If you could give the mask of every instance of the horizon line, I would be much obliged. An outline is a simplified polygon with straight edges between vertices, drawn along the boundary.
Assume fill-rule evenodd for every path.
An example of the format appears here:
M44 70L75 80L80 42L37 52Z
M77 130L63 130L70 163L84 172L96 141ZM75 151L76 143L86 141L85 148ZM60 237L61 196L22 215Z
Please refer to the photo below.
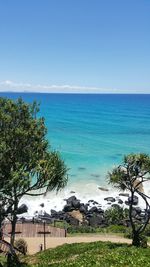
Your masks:
M42 93L61 94L150 94L150 89L146 90L147 89L141 90L143 89L126 89L108 88L104 88L91 86L87 86L69 85L68 84L62 85L52 85L36 84L21 82L15 82L10 80L6 80L4 81L0 81L0 92L3 93L7 92L16 93Z
M38 94L36 93L41 94L74 94L78 95L76 94L84 95L88 94L99 95L150 95L150 92L48 92L44 91L46 92L40 91L12 91L14 90L10 91L11 90L5 91L1 91L0 89L0 93L12 93L19 94L17 93L32 94L30 93L34 94Z

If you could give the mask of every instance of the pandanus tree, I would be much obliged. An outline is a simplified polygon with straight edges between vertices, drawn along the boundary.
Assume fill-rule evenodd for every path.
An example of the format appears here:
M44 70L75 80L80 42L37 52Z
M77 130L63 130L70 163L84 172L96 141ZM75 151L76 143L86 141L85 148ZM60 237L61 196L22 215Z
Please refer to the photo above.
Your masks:
M6 209L1 209L1 218L8 215L12 225L11 238L11 244L14 244L16 223L20 199L25 195L30 195L35 196L43 194L54 189L58 191L66 185L67 181L67 169L58 152L52 151L49 146L46 136L47 130L44 122L44 118L38 118L37 114L39 110L39 105L35 102L31 104L25 103L21 98L15 101L5 98L0 98L0 195L1 203L5 200L8 204Z
M123 164L116 167L110 172L108 173L108 177L109 183L113 185L115 187L121 190L126 190L130 192L130 196L128 200L129 202L129 218L132 229L132 244L136 246L141 246L142 244L142 234L144 231L146 227L149 222L150 216L150 206L149 202L150 196L146 195L143 189L143 185L147 182L148 182L150 173L150 156L146 154L130 154L124 157ZM134 217L134 206L135 196L137 196L141 198L143 203L145 207L143 210L143 215L142 217L138 216Z

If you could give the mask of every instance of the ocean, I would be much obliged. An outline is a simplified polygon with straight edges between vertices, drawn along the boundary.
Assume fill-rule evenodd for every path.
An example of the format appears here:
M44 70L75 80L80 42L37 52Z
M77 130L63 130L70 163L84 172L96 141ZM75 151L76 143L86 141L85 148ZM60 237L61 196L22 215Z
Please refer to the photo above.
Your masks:
M45 117L45 123L47 127L48 131L47 137L52 149L59 151L68 168L68 173L69 181L64 193L57 194L57 204L64 197L69 195L70 191L74 191L81 198L85 199L94 197L98 199L102 193L97 190L98 186L109 187L107 183L107 173L115 166L121 163L124 155L131 153L146 153L150 154L150 95L138 95L108 94L57 94L35 93L0 93L0 97L6 97L15 99L21 96L25 101L30 102L36 100L40 105L40 109L39 116ZM49 195L48 202L52 198ZM102 194L106 195L106 192Z

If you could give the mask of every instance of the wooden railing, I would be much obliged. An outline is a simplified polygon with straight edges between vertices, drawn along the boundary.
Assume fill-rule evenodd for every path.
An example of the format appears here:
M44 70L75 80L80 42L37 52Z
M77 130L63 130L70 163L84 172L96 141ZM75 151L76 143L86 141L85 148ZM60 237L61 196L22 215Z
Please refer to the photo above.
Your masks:
M16 231L15 233L17 238L20 237L42 237L45 231L46 238L47 237L65 237L66 235L66 230L64 229L52 226L50 224L44 223L30 223L32 222L26 223L27 222L23 223L19 222L16 225ZM9 222L4 224L3 231L7 234L11 234L11 225Z

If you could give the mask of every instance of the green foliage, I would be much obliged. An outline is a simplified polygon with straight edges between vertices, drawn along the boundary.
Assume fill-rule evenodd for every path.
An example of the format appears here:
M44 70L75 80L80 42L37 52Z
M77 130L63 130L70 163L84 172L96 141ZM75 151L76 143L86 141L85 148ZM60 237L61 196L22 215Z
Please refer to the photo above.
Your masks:
M104 234L102 233L126 233L126 232L128 228L126 226L120 225L109 225L111 226L100 228L102 227L97 227L83 226L79 226L77 227L73 226L69 226L67 230L68 234L79 234L88 233L93 234L100 233Z
M126 233L127 229L128 229L128 227L121 225L111 225L106 228L103 228L103 230L107 233Z
M102 232L102 228L96 228L88 226L76 226L78 227L72 226L68 226L67 231L68 234L83 233L97 233Z
M125 189L130 190L135 180L134 178L138 178L138 176L142 178L146 174L150 173L150 159L149 155L140 153L141 154L131 154L124 156L123 164L113 169L111 173L110 171L108 174L108 182L114 186L124 191Z
M66 176L67 169L63 161L58 153L50 150L46 136L47 130L45 126L43 118L38 118L37 113L40 107L36 103L30 104L25 103L21 98L15 101L1 97L0 100L0 199L7 200L6 209L11 216L10 218L12 223L12 236L15 232L15 225L17 218L18 205L20 198L26 194L31 195L35 195L39 194L38 189L44 189L39 193L42 194L53 189L59 190L65 186L67 182L67 174ZM13 237L12 244L14 241L14 235Z
M132 239L132 228L128 227L125 232L124 235L125 239L126 238Z
M148 200L149 196L146 195L143 191L143 183L144 183L149 179L150 169L150 157L149 155L140 153L141 154L130 154L124 157L124 159L123 164L115 168L110 172L108 174L108 179L109 183L121 190L127 190L130 192L129 207L129 219L131 224L132 230L132 244L138 247L142 245L142 241L141 236L145 229L148 224L150 217L150 212L149 214L150 206ZM145 203L145 209L144 220L135 220L133 213L133 208L135 196L137 193L139 198L140 196ZM115 221L115 216L110 215L114 218Z
M67 182L66 175L66 167L57 152L49 152L46 137L47 130L45 126L43 118L37 118L37 112L39 107L36 103L30 104L25 103L21 98L15 101L3 98L0 98L0 174L0 187L3 194L14 196L13 190L19 197L31 190L36 190L42 187L47 187L47 190L57 189L58 190L64 186ZM33 177L35 182L33 185Z
M38 267L45 267L49 266L56 267L56 266L61 267L67 267L71 266L76 267L90 267L97 266L102 267L100 266L108 267L112 266L113 267L142 267L140 266L149 267L149 249L145 249L132 247L128 245L122 244L116 244L108 242L94 242L92 243L68 244L58 247L54 249L47 250L39 253L34 256L31 256L26 259L29 267L33 266Z
M105 211L105 217L109 225L110 224L120 224L124 221L123 220L128 218L128 209L125 209L119 206L119 205L115 205L111 207Z

